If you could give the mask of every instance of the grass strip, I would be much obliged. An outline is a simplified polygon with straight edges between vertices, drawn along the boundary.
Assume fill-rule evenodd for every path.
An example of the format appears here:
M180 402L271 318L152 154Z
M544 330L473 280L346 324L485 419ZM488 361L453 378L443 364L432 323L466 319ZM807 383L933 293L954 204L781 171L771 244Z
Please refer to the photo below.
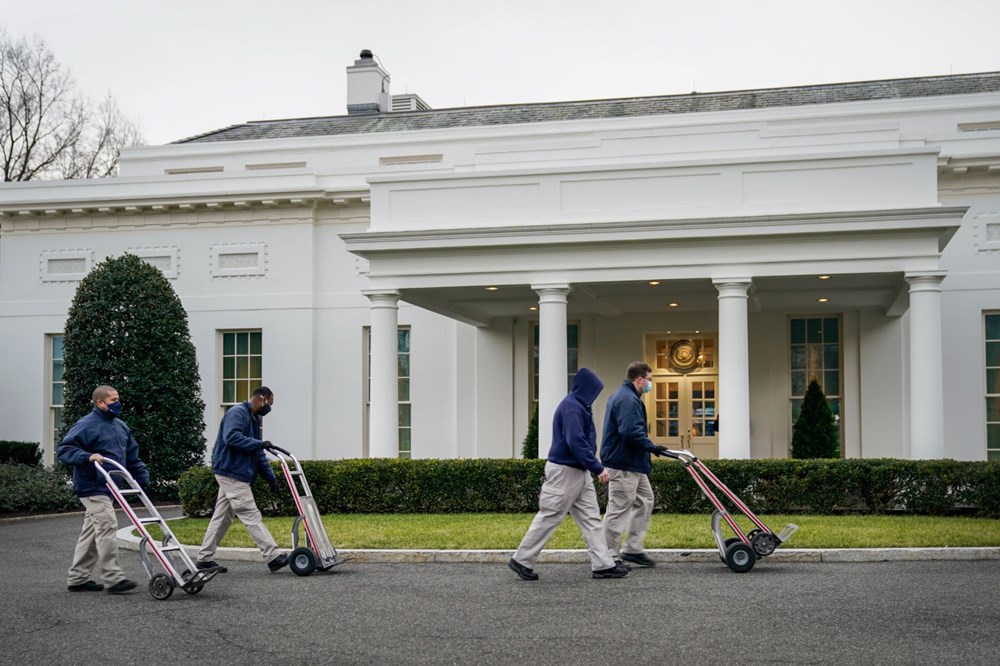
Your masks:
M344 514L324 516L326 530L336 548L350 549L516 549L531 521L532 514ZM788 542L787 547L802 548L964 547L1000 546L1000 521L983 518L960 517L860 515L817 516L813 515L773 515L760 518L776 533L788 522L795 522L801 528ZM714 548L710 515L654 514L645 544L648 548ZM200 545L208 523L208 518L186 518L169 522L181 544ZM552 549L577 549L585 547L576 525L567 517L546 546ZM264 522L281 547L290 549L293 518L265 518ZM221 545L231 547L254 547L253 543L242 524L235 519ZM743 517L737 519L745 530L754 526Z

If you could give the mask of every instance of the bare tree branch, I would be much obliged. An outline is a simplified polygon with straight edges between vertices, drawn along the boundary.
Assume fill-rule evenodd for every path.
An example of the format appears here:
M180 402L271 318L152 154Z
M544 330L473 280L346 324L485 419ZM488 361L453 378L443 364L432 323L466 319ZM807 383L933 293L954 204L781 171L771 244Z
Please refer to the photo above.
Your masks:
M142 143L142 136L136 124L124 117L110 93L95 109L88 99L77 92L69 70L61 65L42 40L12 39L0 25L0 169L4 181L21 181L42 178L83 178L108 177L116 174L120 150L125 147Z

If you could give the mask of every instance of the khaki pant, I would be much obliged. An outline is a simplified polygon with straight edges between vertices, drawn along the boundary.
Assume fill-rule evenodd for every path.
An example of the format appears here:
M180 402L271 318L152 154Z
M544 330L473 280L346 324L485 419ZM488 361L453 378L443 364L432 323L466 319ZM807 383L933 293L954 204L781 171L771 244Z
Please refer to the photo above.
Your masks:
M546 461L545 468L545 479L539 497L539 509L513 558L528 568L532 568L545 544L563 521L566 515L570 514L580 530L587 545L591 561L592 571L614 567L614 562L604 540L600 518L600 510L590 472Z
M74 586L89 581L96 564L100 571L100 580L107 587L113 586L126 578L117 561L118 548L116 532L118 528L117 517L110 497L102 495L79 498L85 509L85 515L82 530L76 546L73 561L68 573L67 583Z
M216 505L201 546L197 560L202 561L211 560L230 525L234 516L239 518L260 550L265 562L269 562L277 556L277 544L262 522L262 516L256 505L249 483L240 481L219 475L214 475L220 487Z
M622 535L627 529L627 535L623 552L633 554L642 553L644 549L643 541L648 530L654 503L654 496L647 474L607 468L609 472L609 495L607 508L604 520L604 533L607 545L613 556L617 557L621 547Z

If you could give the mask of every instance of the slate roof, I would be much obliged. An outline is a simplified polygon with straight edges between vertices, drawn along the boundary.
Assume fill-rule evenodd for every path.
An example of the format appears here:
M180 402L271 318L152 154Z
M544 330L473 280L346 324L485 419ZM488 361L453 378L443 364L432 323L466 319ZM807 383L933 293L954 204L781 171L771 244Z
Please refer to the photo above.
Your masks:
M194 143L358 134L466 127L480 127L584 119L620 118L667 114L753 109L864 101L969 94L1000 91L1000 72L982 73L750 90L647 97L470 107L365 115L353 115L257 121L231 126L180 140L174 143Z

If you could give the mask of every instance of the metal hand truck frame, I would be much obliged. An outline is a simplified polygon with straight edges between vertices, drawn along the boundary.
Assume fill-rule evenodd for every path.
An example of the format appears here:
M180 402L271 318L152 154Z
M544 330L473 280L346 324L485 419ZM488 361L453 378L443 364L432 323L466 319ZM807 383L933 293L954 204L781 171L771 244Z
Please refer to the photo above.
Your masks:
M712 517L711 527L721 559L733 572L742 573L750 571L758 559L772 554L780 545L788 540L798 529L797 525L789 523L778 534L774 534L767 525L756 516L739 497L711 472L703 462L688 450L675 450L665 449L660 455L678 460L683 464L703 493L715 508ZM756 527L747 533L744 532L711 489L708 481L722 492ZM725 539L722 532L722 521L726 522L736 536Z
M151 596L158 600L167 600L177 587L192 595L196 594L222 569L218 567L198 569L160 514L131 474L120 463L105 457L102 462L94 462L95 467L104 478L110 492L129 518L142 537L139 550L142 563L150 579L148 588ZM147 512L147 517L141 517L125 498L130 495L138 496ZM147 526L156 524L163 533L162 541L158 541L151 536ZM155 573L147 547L167 572ZM128 487L122 489L115 478L126 480ZM112 466L110 470L103 467L108 464Z
M312 574L315 570L326 571L347 561L339 557L327 533L305 475L300 463L295 456L285 449L273 445L265 449L278 459L284 476L290 488L298 513L293 524L291 532L293 549L289 556L289 567L295 575L306 576ZM300 546L299 527L300 523L304 529L306 542L304 546Z

